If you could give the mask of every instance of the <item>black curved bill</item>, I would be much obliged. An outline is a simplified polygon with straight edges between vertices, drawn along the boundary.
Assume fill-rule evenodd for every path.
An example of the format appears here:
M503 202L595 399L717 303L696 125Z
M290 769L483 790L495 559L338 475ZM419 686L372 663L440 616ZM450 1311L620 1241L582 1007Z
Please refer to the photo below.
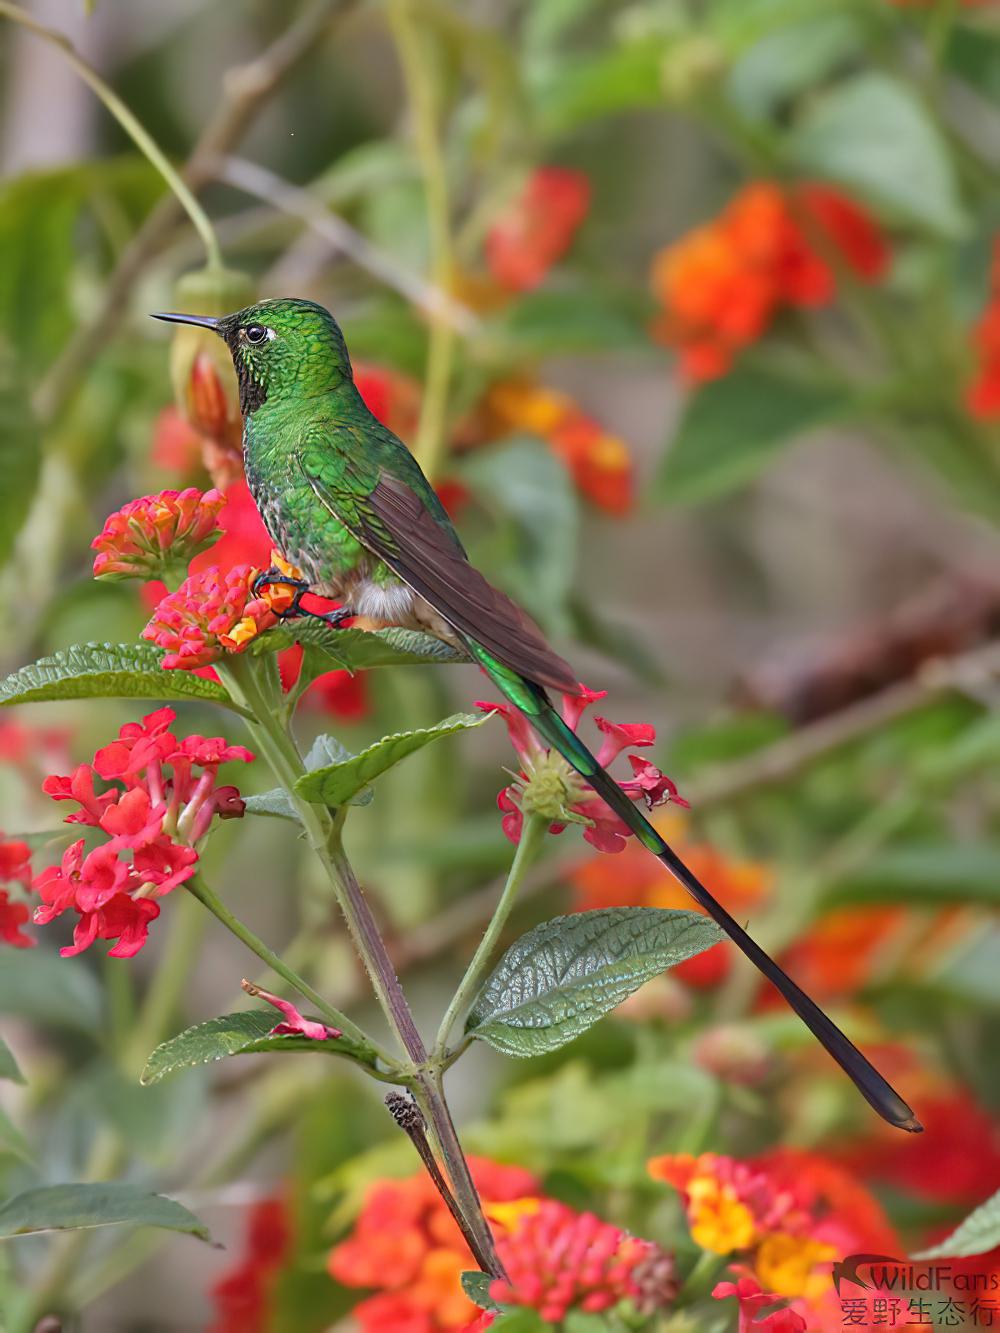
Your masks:
M151 317L164 321L204 327L215 331L219 323L217 318L205 316L170 312L161 312L159 313L151 313Z

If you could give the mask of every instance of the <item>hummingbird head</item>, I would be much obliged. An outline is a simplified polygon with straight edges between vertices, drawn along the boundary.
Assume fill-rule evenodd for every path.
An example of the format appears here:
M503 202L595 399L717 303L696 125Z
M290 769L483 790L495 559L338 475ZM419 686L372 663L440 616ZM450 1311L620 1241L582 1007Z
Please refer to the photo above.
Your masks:
M256 411L265 401L294 396L309 397L324 393L353 378L349 355L339 326L326 309L309 300L285 298L261 301L221 318L164 312L153 316L158 319L210 328L227 343L239 381L241 413L246 417Z

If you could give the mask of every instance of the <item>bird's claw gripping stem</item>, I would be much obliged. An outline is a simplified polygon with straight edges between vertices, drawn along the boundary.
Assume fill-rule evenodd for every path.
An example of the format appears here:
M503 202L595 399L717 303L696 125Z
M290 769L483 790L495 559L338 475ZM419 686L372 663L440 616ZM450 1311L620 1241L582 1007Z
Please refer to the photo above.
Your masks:
M274 565L257 576L251 588L254 596L259 596L266 587L277 584L291 587L297 590L291 603L285 610L273 612L281 621L304 617L310 617L322 620L334 629L339 628L346 621L354 617L356 613L351 607L341 607L328 612L317 612L301 605L301 598L311 589L308 580L291 576Z

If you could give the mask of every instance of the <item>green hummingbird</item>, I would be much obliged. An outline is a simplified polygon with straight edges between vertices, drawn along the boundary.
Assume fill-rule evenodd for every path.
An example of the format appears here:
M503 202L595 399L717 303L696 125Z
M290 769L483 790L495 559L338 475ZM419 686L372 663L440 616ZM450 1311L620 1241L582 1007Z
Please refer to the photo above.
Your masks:
M211 328L227 343L239 383L246 479L266 528L283 557L302 571L311 590L340 600L344 608L328 617L333 625L354 616L427 632L469 653L548 745L556 750L675 877L777 989L876 1110L890 1124L912 1132L923 1128L910 1108L822 1010L744 930L687 867L550 704L547 687L577 696L581 687L570 665L553 651L529 616L473 567L445 510L406 445L371 414L356 387L344 335L327 309L304 299L266 300L219 319L167 312L155 318ZM263 576L265 582L289 581L276 569Z

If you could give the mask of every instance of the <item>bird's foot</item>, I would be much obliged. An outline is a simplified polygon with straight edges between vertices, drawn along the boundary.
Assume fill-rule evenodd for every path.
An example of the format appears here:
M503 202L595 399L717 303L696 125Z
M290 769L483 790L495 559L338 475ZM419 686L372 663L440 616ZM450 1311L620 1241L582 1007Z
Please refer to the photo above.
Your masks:
M347 620L352 619L358 614L352 607L344 606L325 613L313 612L308 613L319 619L324 621L333 629L341 628Z
M267 588L273 586L286 586L296 590L291 602L284 610L275 610L274 613L279 620L293 619L310 613L300 605L302 597L311 587L306 579L293 576L274 564L256 577L252 585L252 592L255 597L260 597Z

